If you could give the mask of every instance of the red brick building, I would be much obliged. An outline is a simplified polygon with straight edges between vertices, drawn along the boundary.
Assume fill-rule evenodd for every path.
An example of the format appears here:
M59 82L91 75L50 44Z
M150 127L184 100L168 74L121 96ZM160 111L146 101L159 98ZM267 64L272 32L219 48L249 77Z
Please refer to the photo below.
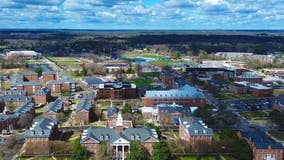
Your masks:
M103 84L99 85L99 87L96 94L96 98L99 99L122 99L137 98L138 96L136 85L134 84L123 82L106 82Z
M205 125L200 118L192 117L182 117L184 118L180 118L179 129L179 137L184 140L188 141L192 145L196 144L198 142L202 142L207 144L212 142L213 132L213 130Z
M42 75L42 81L47 82L48 81L57 80L58 78L58 73L54 71L51 71L47 72L43 72Z
M53 119L57 119L57 117L59 113L63 113L64 112L64 108L63 101L59 98L58 97L55 101L50 103L43 113L44 117Z
M252 83L261 83L263 79L264 78L259 75L255 73L247 72L246 72L238 76L236 76L234 77L234 81L238 82L242 81L246 81Z
M52 145L52 142L55 138L58 133L58 126L57 128L58 122L54 119L44 118L36 121L34 123L30 129L25 131L25 142L26 150L25 154L32 155L49 155L50 153L50 149Z
M51 98L51 93L49 89L47 88L42 88L42 89L35 91L34 96L33 94L34 102L35 104L40 106L46 104Z
M275 141L271 138L263 131L255 129L251 130L242 131L238 132L238 136L243 139L244 139L248 142L253 153L253 160L282 160L283 158L283 148L282 144Z
M154 129L151 129L147 127L141 128L126 128L123 124L123 120L121 115L118 115L117 121L115 127L116 128L97 128L92 126L90 127L86 130L84 130L83 135L80 142L82 146L86 147L89 152L95 154L99 152L101 142L105 141L110 144L115 155L116 159L124 160L125 159L128 152L130 152L130 145L131 141L139 141L144 147L147 153L148 158L146 159L149 159L153 149L152 147L154 143L159 141L157 133Z
M261 84L246 82L247 81L243 81L241 82L235 82L233 85L229 86L230 91L237 94L250 94L256 97L273 97L273 88L271 87L267 87Z
M84 125L89 124L93 114L92 109L92 99L88 98L86 98L84 99L79 101L79 103L77 105L75 119L76 123L81 124L79 125Z
M22 116L28 115L32 117L32 119L35 115L35 107L33 103L27 102L26 103L18 107L15 111L11 112L9 112L5 110L4 111L3 110L4 114L0 114L0 128L1 134L4 130L5 132L10 131L17 127L18 127L18 122Z
M143 105L147 107L152 107L162 103L166 104L170 104L175 103L179 105L181 105L185 107L192 106L196 106L201 107L205 106L207 102L206 101L204 94L200 91L193 87L188 85L184 85L184 86L178 89L162 90L152 90L146 91L146 93L142 100Z

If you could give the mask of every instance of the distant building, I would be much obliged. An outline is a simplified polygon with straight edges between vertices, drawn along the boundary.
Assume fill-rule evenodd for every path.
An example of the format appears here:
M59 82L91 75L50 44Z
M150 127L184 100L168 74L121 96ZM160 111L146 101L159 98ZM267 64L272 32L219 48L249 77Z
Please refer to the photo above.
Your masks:
M182 87L177 89L163 90L148 90L145 95L142 99L142 102L144 106L149 107L155 106L162 103L166 104L170 104L175 103L179 105L181 105L185 107L191 106L195 106L202 107L206 105L206 100L204 94L196 88L189 85L185 85Z
M53 119L57 119L57 115L60 113L63 113L64 111L64 106L62 100L59 98L58 98L53 102L49 103L48 107L44 110L44 114L43 112L44 117Z
M117 120L115 126L115 128L96 128L91 126L86 130L84 130L82 137L80 142L82 146L86 147L88 151L94 154L98 153L100 148L100 144L102 141L106 141L112 147L116 157L116 159L122 160L126 159L126 155L130 152L130 145L131 141L138 141L142 143L142 144L145 148L147 152L147 154L150 158L153 148L152 149L153 143L154 143L159 141L157 133L154 129L151 129L147 127L141 128L126 128L123 124L123 120L121 115L118 115Z
M23 73L18 73L14 75L10 78L10 85L12 90L22 90L26 91L28 95L32 95L36 90L40 90L42 87L42 85L40 81L38 81L38 74L34 72L27 72Z
M96 94L96 98L99 99L120 99L137 98L138 96L137 89L135 84L131 83L123 82L106 82L103 84L99 85L99 87Z
M97 88L101 85L105 83L104 82L102 79L95 77L86 77L82 79L82 81L86 86L90 87Z
M277 110L281 112L284 112L284 94L281 94L277 96L276 99L275 103L273 105L273 109Z
M45 71L47 72L42 72L42 80L45 82L55 80L59 79L58 78L58 71Z
M207 127L203 121L199 118L193 117L182 117L184 118L180 118L179 129L179 134L180 138L184 140L189 142L190 144L194 145L199 142L202 143L206 143L204 144L210 143L212 142L213 132L213 130L212 129Z
M178 77L176 71L171 69L172 68L163 68L160 74L160 78L162 83L167 86L172 88L176 88L175 82L175 78L177 78Z
M105 66L104 67L106 70L107 68L109 72L121 70L124 70L125 71L129 69L129 64L127 63L107 63L103 65Z
M225 58L228 59L233 59L233 60L237 59L241 57L249 57L254 55L253 53L239 52L219 52L215 53L216 56L220 56Z
M261 83L263 79L263 77L255 73L250 72L246 72L238 76L236 76L234 77L234 81L238 82L242 81L246 81L252 83Z
M7 58L11 58L16 57L14 56L20 57L26 60L38 59L42 58L41 55L42 54L34 51L28 50L23 50L21 51L12 51L6 52L6 54Z
M250 130L240 131L238 134L239 137L245 139L249 144L253 152L253 160L279 160L283 159L283 148L282 144L275 141L271 138L263 131L256 129L252 129Z
M234 82L234 84L229 87L231 92L238 94L250 94L257 97L273 97L273 89L272 87L268 87L261 84L255 83L251 83L246 81L243 81L239 82Z
M57 74L53 76L57 79L53 80L50 80L46 82L46 87L50 89L51 93L59 93L64 91L67 92L75 92L76 90L76 83L70 76L66 74L61 72L57 72ZM48 79L47 77L46 79Z
M23 95L6 95L1 97L0 95L0 110L2 110L4 106L9 104L10 103L16 107L18 107L28 102L32 102L32 97Z
M31 155L49 155L50 153L50 148L52 145L52 139L53 141L58 133L58 126L57 128L58 123L56 119L43 118L43 119L36 120L30 128L31 129L26 130L25 134L25 138L26 154Z

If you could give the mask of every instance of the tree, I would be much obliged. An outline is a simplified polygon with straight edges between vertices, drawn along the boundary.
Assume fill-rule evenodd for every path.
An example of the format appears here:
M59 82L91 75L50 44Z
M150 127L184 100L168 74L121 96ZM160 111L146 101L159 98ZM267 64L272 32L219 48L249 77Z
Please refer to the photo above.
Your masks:
M138 141L132 141L130 145L130 152L127 157L128 160L142 160L146 159L146 154L144 148L140 142Z
M87 69L84 63L82 66L81 75L86 76L87 74Z
M204 51L200 53L199 57L203 59L208 59L209 55L206 51Z
M130 105L127 103L126 103L121 110L121 111L123 114L128 113L132 113L132 109Z
M33 70L40 75L42 74L42 68L41 67L37 67Z
M74 160L88 160L88 153L85 147L82 147L80 143L80 139L78 137L75 141L74 139L72 150L71 159Z
M99 149L99 151L97 155L97 159L102 160L110 160L114 158L114 154L113 153L112 148L106 141L102 141L100 144Z
M16 107L13 103L12 101L8 101L6 104L7 109L12 112L13 111L17 108Z
M27 126L32 122L33 118L34 117L30 114L26 114L22 116L21 116L18 122L17 123L20 128L26 127Z
M151 158L151 160L168 160L170 156L170 151L168 145L165 141L161 141L159 142L155 142L153 145L153 150Z
M178 59L180 59L181 55L182 54L178 51L174 52L171 53L171 58Z

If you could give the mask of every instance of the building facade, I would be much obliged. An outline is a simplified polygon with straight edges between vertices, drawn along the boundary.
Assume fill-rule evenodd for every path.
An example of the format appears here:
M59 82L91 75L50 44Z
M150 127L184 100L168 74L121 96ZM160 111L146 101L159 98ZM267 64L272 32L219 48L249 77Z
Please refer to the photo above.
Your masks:
M96 98L99 99L122 99L137 98L138 96L138 94L137 89L135 84L123 82L106 82L103 84L99 85L99 87L96 94Z

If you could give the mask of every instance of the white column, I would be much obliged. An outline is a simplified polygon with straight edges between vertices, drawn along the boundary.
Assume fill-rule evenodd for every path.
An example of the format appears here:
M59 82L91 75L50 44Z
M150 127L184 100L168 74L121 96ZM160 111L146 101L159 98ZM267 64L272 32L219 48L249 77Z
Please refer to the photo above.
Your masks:
M116 145L116 159L118 159L118 145Z
M124 147L126 146L122 145L122 160L126 159L123 157L125 156L124 153Z

